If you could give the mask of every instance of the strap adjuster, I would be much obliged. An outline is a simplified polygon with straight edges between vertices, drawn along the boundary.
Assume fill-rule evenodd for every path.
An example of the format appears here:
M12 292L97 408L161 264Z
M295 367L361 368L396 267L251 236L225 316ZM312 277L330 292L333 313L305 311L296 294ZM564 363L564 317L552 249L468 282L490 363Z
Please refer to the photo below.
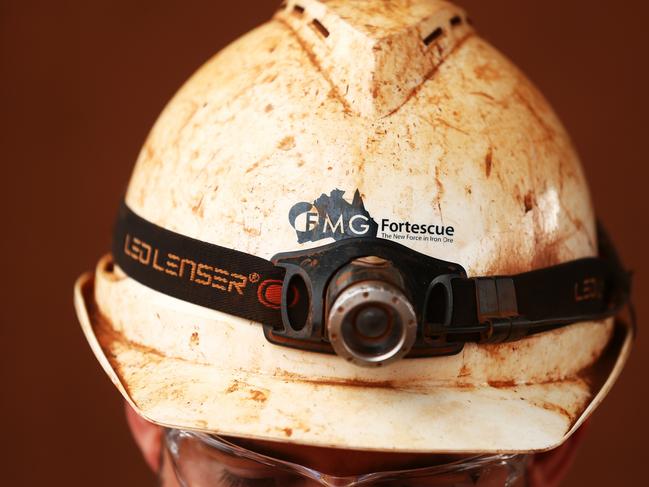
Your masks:
M496 318L509 318L519 316L514 281L511 277L486 277L484 278L475 278L475 287L478 319L479 323L489 322Z

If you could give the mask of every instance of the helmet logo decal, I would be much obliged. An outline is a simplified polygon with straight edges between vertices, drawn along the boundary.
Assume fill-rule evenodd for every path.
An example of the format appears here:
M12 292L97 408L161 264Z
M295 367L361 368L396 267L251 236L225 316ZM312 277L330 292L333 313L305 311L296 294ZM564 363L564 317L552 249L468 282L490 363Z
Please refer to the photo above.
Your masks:
M343 198L345 192L339 189L334 189L329 195L323 194L312 203L306 202L299 202L292 207L289 212L289 221L296 232L299 243L313 242L327 238L332 238L337 241L342 239L354 237L377 237L378 225L365 208L359 190L355 191L351 204Z
M293 205L289 212L288 218L289 222L296 232L298 243L313 242L328 238L332 238L337 241L348 238L359 237L378 237L389 240L400 241L417 241L433 243L454 244L455 226L434 224L427 222L412 223L408 221L397 221L379 216L376 221L366 209L359 190L356 189L351 203L344 199L345 190L335 189L328 195L323 193L314 202L300 202Z

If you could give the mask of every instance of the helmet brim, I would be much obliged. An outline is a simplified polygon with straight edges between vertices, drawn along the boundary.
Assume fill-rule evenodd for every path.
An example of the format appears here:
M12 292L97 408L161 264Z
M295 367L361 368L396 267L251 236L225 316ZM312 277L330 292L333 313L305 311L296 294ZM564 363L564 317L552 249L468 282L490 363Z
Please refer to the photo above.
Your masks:
M125 398L142 417L158 425L238 437L361 450L444 453L528 453L552 449L560 445L580 426L606 395L619 375L628 357L633 339L633 329L622 322L616 322L612 338L596 362L575 376L540 383L469 383L458 381L448 383L321 379L293 374L274 374L228 367L226 363L194 361L167 355L129 339L100 312L94 298L94 274L80 276L75 286L75 306L85 335L102 367Z

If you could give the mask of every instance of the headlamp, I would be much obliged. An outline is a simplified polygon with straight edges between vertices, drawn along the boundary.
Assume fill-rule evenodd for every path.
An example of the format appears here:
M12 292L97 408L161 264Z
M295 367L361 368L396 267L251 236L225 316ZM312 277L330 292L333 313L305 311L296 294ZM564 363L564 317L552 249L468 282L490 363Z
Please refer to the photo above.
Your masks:
M372 238L353 238L305 251L277 254L271 261L286 272L283 282L281 326L264 326L266 336L272 343L289 344L303 348L305 344L328 342L337 354L358 365L369 366L380 366L406 356L417 343L418 352L432 355L454 353L458 347L445 344L433 345L424 341L419 325L424 319L424 304L428 288L436 276L445 275L466 276L461 266L425 256L394 242ZM302 311L296 312L286 305L297 288L310 290L302 300Z
M511 276L468 277L462 266L425 255L392 241L369 237L349 238L312 249L277 254L269 261L253 255L200 241L169 231L143 219L122 204L116 228L113 251L116 262L131 277L156 290L199 305L262 323L265 336L272 343L316 352L335 353L356 365L381 366L401 358L457 354L466 342L495 343L514 340L579 321L601 320L617 314L629 300L630 274L625 272L603 229L599 230L600 255Z

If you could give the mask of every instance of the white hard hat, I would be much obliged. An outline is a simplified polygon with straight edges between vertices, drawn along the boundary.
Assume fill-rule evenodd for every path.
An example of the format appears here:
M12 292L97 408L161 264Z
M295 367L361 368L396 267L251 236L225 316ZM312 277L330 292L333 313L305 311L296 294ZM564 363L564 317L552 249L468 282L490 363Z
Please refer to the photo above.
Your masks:
M630 350L634 329L613 317L628 296L628 281L613 257L603 255L585 177L568 135L543 97L512 64L476 34L462 9L438 0L346 1L296 0L282 6L273 19L231 44L207 63L184 85L160 116L141 151L119 216L113 253L101 259L94 274L83 275L76 285L75 304L86 337L108 376L140 415L159 425L234 436L345 448L418 452L534 452L559 446L601 402L620 372ZM377 316L394 318L394 328L376 330ZM292 313L300 315L300 325L291 325ZM377 305L367 309L364 298Z

